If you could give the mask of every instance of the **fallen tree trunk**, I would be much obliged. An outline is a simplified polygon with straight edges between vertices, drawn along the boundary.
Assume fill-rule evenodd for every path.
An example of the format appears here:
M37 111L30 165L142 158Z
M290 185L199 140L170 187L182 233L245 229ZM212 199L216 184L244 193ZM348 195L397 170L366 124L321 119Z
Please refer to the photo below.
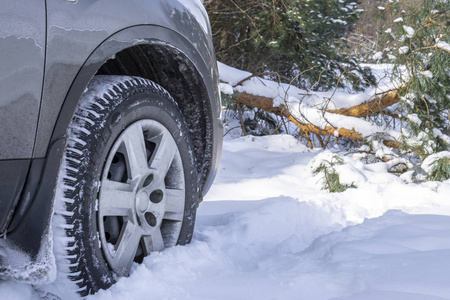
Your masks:
M326 110L330 113L340 114L345 116L360 117L370 116L379 113L384 109L394 104L399 102L400 99L398 95L397 90L392 91L385 94L380 98L376 98L372 100L368 101L356 106L349 108L345 108L334 110Z
M284 105L273 107L273 99L266 97L260 96L256 96L251 94L245 93L240 93L233 99L238 103L261 109L267 112L282 116L286 118L290 121L294 123L304 134L311 133L322 135L333 135L337 137L342 137L360 141L363 139L362 135L354 130L351 130L343 128L336 128L328 126L323 129L314 125L310 124L305 124L299 121L293 117L288 109Z
M326 110L326 112L359 118L373 115L379 113L386 108L394 104L399 102L400 99L396 90L394 90L378 98L371 100L350 108L346 108L334 110ZM287 117L290 113L285 106L281 106L273 107L273 99L268 97L252 95L253 94L243 93L237 93L234 100L242 104L262 109L265 111L279 115L281 114Z
M313 133L319 135L332 135L336 137L342 137L350 139L357 141L363 141L363 135L357 132L354 129L336 128L329 126L324 127L326 128L321 128L311 124L304 124L295 119L292 115L287 117L289 121L293 122L297 127L299 127L302 132L307 133Z
M288 108L284 105L273 107L273 98L253 95L245 92L243 93L236 93L233 99L238 103L261 109L267 112L275 114L286 118L297 126L304 135L308 137L310 133L318 135L326 135L347 138L356 141L364 141L362 134L353 129L343 128L337 128L330 126L323 128L310 124L306 124L301 122L292 116ZM335 110L327 110L327 112L332 113L355 117L362 117L372 115L380 112L385 108L399 101L397 91L393 91L386 94L381 97L364 103L351 108ZM394 141L386 141L385 144L391 147L396 147L397 143Z

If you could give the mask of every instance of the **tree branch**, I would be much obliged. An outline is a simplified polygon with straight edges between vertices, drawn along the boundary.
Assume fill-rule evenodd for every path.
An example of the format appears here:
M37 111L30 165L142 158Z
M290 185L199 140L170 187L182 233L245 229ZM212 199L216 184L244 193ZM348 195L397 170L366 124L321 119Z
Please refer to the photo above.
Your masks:
M380 112L384 109L394 104L399 102L400 99L398 95L397 90L392 91L385 94L380 98L376 98L372 100L363 103L350 108L345 108L334 110L327 110L327 112L336 114L340 114L345 116L360 117L370 116L376 114Z
M357 132L354 128L350 129L346 128L337 128L330 126L326 126L325 128L321 128L312 124L306 124L301 122L294 117L286 106L282 105L274 107L273 103L273 99L266 97L253 95L245 92L243 93L235 93L233 98L236 103L242 104L261 109L267 112L275 114L286 118L297 126L304 135L308 137L310 133L321 135L334 135L332 136L347 138L356 141L363 141L365 140L361 133ZM399 101L399 97L396 90L394 90L386 94L381 97L353 107L351 108L335 110L329 110L326 112L348 116L359 117L363 117L381 112L385 108ZM385 141L385 144L391 147L398 147L396 141Z

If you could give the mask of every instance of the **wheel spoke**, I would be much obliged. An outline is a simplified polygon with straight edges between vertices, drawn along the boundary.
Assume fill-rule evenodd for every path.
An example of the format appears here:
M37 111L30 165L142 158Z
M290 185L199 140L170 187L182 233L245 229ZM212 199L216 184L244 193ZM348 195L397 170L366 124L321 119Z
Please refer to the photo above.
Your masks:
M125 154L131 177L133 179L145 174L148 170L148 164L145 145L144 137L142 128L140 124L136 123L129 127L125 132L122 138L124 143L126 153Z
M128 274L135 256L137 250L139 245L140 240L142 236L142 230L138 225L128 221L125 226L122 232L119 240L116 246L116 251L113 258L112 263L113 268L118 272L124 274Z
M158 145L155 151L156 152L151 161L150 168L158 171L158 173L164 176L166 175L175 156L177 150L177 146L174 139L169 132L166 130L160 134Z
M134 204L135 195L132 191L132 188L130 184L121 183L109 180L103 180L100 190L99 209L101 216L125 216L129 215Z
M165 249L164 242L162 236L161 230L159 228L154 230L150 236L143 236L145 254L146 256L155 251L161 251Z
M164 219L178 221L182 221L183 219L185 204L185 190L179 189L166 189L166 199Z

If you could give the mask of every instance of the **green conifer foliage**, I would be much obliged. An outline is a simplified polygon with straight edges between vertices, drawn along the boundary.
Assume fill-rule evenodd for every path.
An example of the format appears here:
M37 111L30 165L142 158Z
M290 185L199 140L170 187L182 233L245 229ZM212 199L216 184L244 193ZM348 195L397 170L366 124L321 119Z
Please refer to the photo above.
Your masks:
M321 162L321 165L312 171L316 174L323 173L324 179L324 185L323 189L327 189L332 193L340 193L345 191L350 188L358 188L354 183L350 184L343 184L340 182L340 178L339 174L334 167L337 165L343 165L343 159L335 154L330 161L325 160Z
M305 88L316 89L329 89L336 86L343 87L350 82L355 90L359 90L375 82L370 70L359 67L356 58L341 54L340 48L346 46L341 38L347 30L351 30L361 11L357 9L356 0L212 0L204 2L211 20L216 51L219 60L229 65L255 73L275 72L283 76L295 79L294 83Z
M449 138L442 133L448 132L449 120L450 98L450 34L449 30L450 20L450 2L446 0L423 0L421 5L412 7L405 11L399 11L393 25L392 31L388 30L389 36L397 41L397 47L390 53L391 57L395 56L395 76L400 80L401 86L400 93L402 97L403 113L407 118L408 126L403 130L405 147L413 150L423 158L433 153L439 152L447 149ZM389 11L396 12L395 3L392 3Z

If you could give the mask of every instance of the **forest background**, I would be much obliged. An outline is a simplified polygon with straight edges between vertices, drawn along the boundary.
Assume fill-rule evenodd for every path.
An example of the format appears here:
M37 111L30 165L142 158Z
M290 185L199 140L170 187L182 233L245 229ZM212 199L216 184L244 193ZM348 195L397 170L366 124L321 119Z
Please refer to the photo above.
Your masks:
M333 161L326 161L315 171L323 172L326 177L334 173L334 166L342 161L339 157L344 152L361 152L366 163L388 162L390 172L407 177L410 181L445 180L450 177L450 139L447 135L449 124L450 88L450 37L449 33L450 3L446 0L364 0L357 2L353 0L212 0L205 3L211 22L216 53L219 61L229 66L250 72L249 76L235 80L222 78L222 98L228 112L238 119L243 134L263 135L281 133L290 133L310 146L337 150ZM373 72L374 64L385 64L388 71L380 75ZM326 186L331 190L341 191L346 189L335 175L334 180L338 186ZM264 79L277 84L271 86L272 92L260 92L269 85ZM259 80L260 87L248 88Z

